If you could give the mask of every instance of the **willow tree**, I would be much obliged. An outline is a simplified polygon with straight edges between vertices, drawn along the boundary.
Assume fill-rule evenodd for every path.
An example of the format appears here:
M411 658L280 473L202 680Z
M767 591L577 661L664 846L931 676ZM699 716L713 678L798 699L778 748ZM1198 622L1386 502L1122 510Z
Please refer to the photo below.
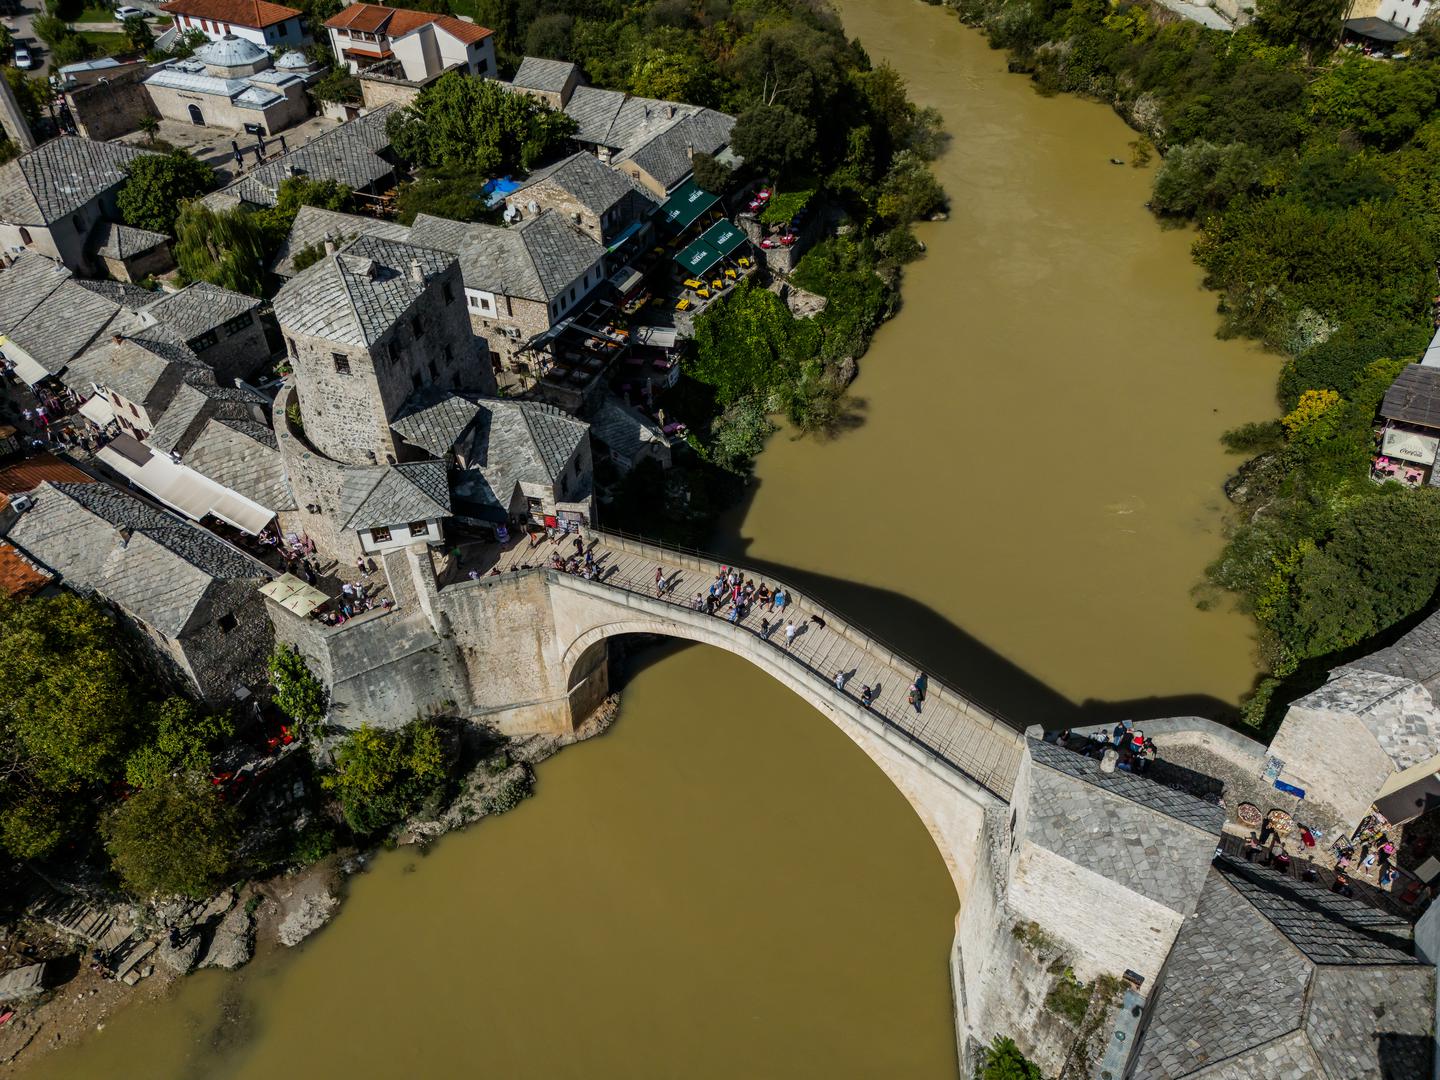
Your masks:
M175 258L181 272L191 281L204 281L253 296L262 294L265 252L264 230L251 212L242 208L217 212L203 202L196 201L185 205L176 222Z

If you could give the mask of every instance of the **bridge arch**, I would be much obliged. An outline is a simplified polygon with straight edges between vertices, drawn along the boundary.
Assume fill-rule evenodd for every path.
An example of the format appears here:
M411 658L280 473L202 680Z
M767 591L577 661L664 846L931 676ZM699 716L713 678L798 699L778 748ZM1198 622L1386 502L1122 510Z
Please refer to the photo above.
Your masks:
M576 706L595 664L604 664L608 640L629 634L675 638L712 646L742 657L790 689L846 734L890 779L925 825L943 858L962 904L985 857L982 836L985 809L1003 806L1003 800L891 728L855 700L784 655L783 649L725 621L645 596L625 593L566 575L552 577L552 604L555 615L560 672Z

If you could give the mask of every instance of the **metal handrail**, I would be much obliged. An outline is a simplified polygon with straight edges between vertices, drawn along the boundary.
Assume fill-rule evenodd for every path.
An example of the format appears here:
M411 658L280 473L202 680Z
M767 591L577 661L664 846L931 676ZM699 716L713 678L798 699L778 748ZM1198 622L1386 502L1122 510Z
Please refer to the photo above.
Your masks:
M587 527L587 531L600 536L609 535L644 544L662 551L673 551L712 562L718 565L732 565L731 561L709 552L691 548L661 543L641 535L607 528ZM885 639L863 628L863 624L833 606L823 605L811 598L812 602L850 627L860 630L868 639L920 673L926 671L926 666ZM976 706L997 721L1016 732L1023 735L1025 727L1017 723L1004 712L994 708L979 698L959 691L942 680L936 679L937 683L954 696ZM787 592L792 591L789 583L773 577L769 579L783 586Z
M900 734L908 741L1002 802L1008 803L1009 798L976 775L968 768L922 737L891 718L878 703L872 703L865 709L887 728ZM588 580L594 583L688 610L695 610L690 602L678 597L672 590L658 596L652 582L633 582L613 569ZM833 681L798 652L787 649L762 637L768 643L774 646L778 653L806 671L843 696L858 702L858 697L847 690L835 686ZM641 543L661 551L679 551L636 536L608 530L590 529L597 537L614 536ZM535 567L542 570L554 580L575 579L576 575L546 567ZM759 630L738 620L729 624L761 638ZM944 684L938 684L961 701L970 701ZM708 553L691 551L685 553L708 559L713 558ZM877 639L870 638L874 643L888 650L889 646ZM897 658L908 664L914 663L896 651ZM829 609L822 609L839 619L844 618Z

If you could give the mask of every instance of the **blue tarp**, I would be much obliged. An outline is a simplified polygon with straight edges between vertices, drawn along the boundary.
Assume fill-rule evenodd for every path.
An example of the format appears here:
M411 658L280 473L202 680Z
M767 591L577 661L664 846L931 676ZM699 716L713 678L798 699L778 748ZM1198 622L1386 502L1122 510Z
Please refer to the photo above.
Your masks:
M483 186L481 194L488 209L502 204L506 196L521 188L522 184L509 177L491 179Z

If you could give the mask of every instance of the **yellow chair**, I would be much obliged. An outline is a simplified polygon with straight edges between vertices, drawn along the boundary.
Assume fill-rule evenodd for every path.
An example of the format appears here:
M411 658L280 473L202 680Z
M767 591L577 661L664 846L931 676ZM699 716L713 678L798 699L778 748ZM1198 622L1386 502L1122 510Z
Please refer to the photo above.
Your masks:
M682 298L675 304L675 309L679 311L684 311L690 307L690 302L689 298Z
M732 281L737 279L737 275L735 269L727 268L724 272L724 276Z
M695 291L697 296L703 299L708 299L712 296L710 290L706 288L700 288Z
M697 289L701 288L703 283L701 281L693 279L685 279L683 283L686 287L693 289Z
M723 278L716 278L710 282L712 288L718 290L723 289L725 285Z
M748 267L752 264L748 257L742 257L737 260L740 266L749 268Z

